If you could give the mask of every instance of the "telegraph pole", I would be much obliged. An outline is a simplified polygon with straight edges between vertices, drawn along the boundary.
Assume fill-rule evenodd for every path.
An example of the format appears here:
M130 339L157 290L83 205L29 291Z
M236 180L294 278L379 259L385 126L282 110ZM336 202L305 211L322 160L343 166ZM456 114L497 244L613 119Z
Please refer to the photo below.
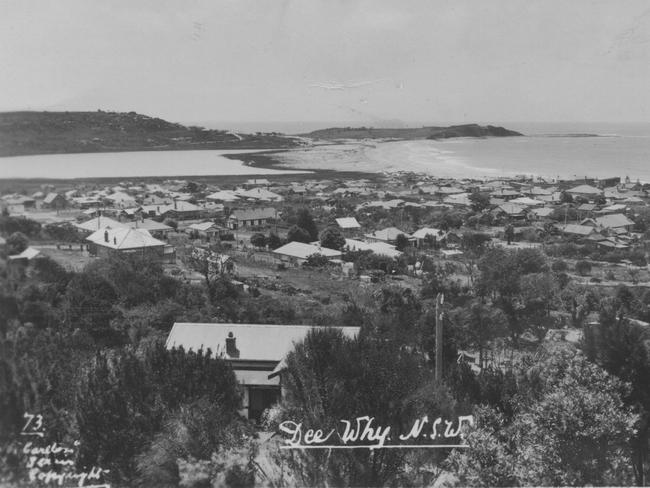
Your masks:
M443 317L442 306L444 302L444 293L438 293L436 297L435 318L435 343L436 347L435 358L435 377L436 381L442 381L443 363Z

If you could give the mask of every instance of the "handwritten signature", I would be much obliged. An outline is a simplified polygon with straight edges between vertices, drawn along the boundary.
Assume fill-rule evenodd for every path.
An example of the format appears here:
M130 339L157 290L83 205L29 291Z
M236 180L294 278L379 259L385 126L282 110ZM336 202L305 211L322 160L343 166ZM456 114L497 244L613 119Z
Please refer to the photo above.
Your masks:
M342 429L333 428L326 432L321 429L304 428L302 422L286 421L282 422L279 426L280 431L291 437L286 439L282 449L372 449L395 448L458 448L469 447L465 444L438 444L426 443L412 444L417 440L438 440L455 438L462 442L463 438L463 427L475 425L473 415L458 416L456 422L442 419L440 416L432 421L426 416L415 420L408 432L397 436L398 444L391 435L391 427L376 424L374 417L365 416L357 417L354 421L346 420L339 420ZM427 424L431 425L425 430Z
M70 483L79 488L110 488L109 484L101 482L104 475L108 474L109 470L94 466L87 471L78 471L74 469L75 462L73 458L80 443L75 440L73 447L55 442L44 445L39 445L35 442L43 442L39 439L27 441L23 446L22 452L26 459L25 464L28 471L28 481L31 483L64 485ZM24 413L26 421L20 433L21 436L33 436L42 439L45 434L45 428L43 416L39 414Z

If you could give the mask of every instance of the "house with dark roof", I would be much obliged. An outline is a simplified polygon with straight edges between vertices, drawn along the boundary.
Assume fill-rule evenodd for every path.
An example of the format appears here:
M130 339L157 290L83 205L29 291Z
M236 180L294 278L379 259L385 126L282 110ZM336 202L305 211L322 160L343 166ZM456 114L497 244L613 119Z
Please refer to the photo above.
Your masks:
M279 325L208 323L175 323L170 332L166 342L167 349L182 347L187 351L209 350L216 356L222 358L231 365L243 394L243 407L240 413L247 418L257 421L261 419L263 412L279 401L283 394L283 385L282 376L286 366L284 360L287 354L294 348L295 344L303 340L310 330L330 328L304 325ZM351 338L359 335L360 327L335 327Z

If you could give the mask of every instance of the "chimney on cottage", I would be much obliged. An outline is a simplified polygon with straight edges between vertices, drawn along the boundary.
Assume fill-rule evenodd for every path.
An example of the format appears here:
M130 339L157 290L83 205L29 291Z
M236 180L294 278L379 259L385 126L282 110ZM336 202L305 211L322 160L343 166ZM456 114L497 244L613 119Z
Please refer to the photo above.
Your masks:
M226 339L226 354L232 358L239 358L240 353L236 346L236 339L231 331Z
M115 246L117 243L116 238L115 236L113 240Z
M177 201L178 200L174 199L174 208L176 211L177 207Z
M109 242L109 235L107 229L104 233L104 240L105 242Z

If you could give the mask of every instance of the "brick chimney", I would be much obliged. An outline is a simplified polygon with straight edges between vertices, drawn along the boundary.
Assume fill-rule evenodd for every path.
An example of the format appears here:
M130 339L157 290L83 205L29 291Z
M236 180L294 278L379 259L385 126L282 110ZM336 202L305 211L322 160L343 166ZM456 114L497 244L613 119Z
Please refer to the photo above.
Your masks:
M232 358L239 358L240 352L236 346L236 339L231 331L226 339L226 354Z

